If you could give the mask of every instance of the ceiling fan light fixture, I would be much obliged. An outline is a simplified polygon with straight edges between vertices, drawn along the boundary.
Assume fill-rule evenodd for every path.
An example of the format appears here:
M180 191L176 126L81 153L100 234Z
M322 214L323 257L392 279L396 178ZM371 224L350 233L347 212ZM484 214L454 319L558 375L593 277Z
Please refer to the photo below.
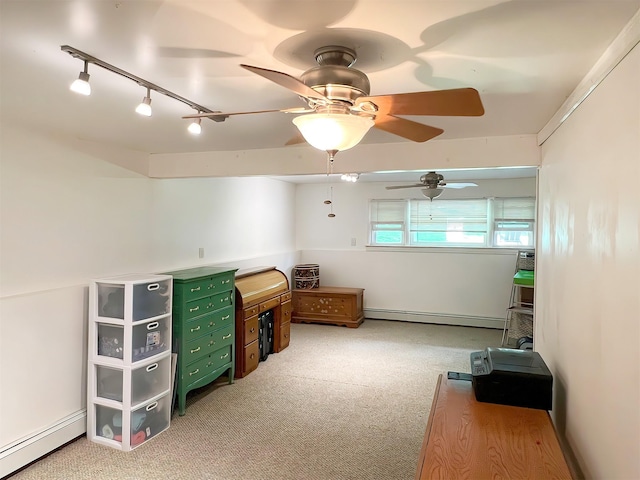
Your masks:
M349 174L344 174L341 176L341 180L348 182L354 183L358 181L359 175L358 173L347 173Z
M299 116L293 119L293 123L299 130L307 142L315 148L325 151L343 151L351 148L358 144L369 130L375 124L371 118L343 113L318 113Z
M141 103L137 106L135 110L138 114L149 117L152 115L151 103L150 92L150 88L147 88L147 95L143 99Z
M70 85L70 90L76 93L87 96L91 95L91 86L89 82L90 75L88 73L88 63L86 60L84 63L84 71L80 72L79 77Z
M422 188L421 190L423 195L431 200L438 197L444 192L444 188Z
M194 135L200 135L202 130L201 124L201 120L202 119L198 118L193 120L193 122L189 124L188 129L189 133L193 134Z

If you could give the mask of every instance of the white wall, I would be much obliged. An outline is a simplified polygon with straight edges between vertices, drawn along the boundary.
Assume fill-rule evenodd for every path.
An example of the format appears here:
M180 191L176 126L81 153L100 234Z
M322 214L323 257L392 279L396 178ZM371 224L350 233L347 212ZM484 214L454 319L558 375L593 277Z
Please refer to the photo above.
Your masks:
M448 323L474 324L501 328L504 322L505 309L508 303L515 262L515 251L496 249L471 250L432 248L398 251L379 249L365 249L368 239L368 200L376 198L421 197L419 190L385 190L386 183L341 183L298 185L296 196L296 229L297 247L304 263L317 263L320 267L321 284L365 288L364 303L370 317ZM477 180L479 187L445 191L442 198L479 198L489 196L536 196L536 178L502 180ZM335 218L328 218L330 207L323 202L332 195Z
M640 88L640 47L636 47L542 147L542 166L539 177L539 237L537 257L535 346L552 369L555 384L554 415L560 435L571 447L586 478L640 479Z
M103 156L118 155L121 163L129 158L140 166L140 154L93 145L80 147L77 140L62 139L2 126L0 146L1 177L0 294L0 477L20 466L15 458L34 460L15 453L40 435L53 431L85 407L87 298L88 282L93 278L135 272L156 272L206 264L224 264L240 268L273 264L287 273L299 259L295 250L294 209L295 187L288 183L266 179L205 179L153 180L105 161ZM198 258L199 247L205 248L205 258ZM36 448L36 455L47 453Z

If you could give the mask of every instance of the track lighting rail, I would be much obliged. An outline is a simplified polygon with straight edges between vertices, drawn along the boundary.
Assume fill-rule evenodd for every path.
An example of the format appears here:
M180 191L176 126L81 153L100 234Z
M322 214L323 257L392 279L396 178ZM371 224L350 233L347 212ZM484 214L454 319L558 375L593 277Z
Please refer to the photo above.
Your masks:
M95 57L68 45L62 45L61 50L71 55L72 57L80 59L87 63L94 64L111 72L117 74L126 78L149 90L152 90L173 99L183 103L201 113L222 113L207 108L157 85L103 61ZM229 116L222 115L218 116L214 116L208 117L217 122L222 122Z

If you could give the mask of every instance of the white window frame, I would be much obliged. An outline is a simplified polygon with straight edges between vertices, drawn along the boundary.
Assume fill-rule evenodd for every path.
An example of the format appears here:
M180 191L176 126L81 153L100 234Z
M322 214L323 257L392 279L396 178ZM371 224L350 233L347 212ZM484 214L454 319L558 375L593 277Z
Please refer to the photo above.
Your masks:
M535 197L500 197L498 198L462 199L438 200L432 203L427 199L370 199L369 204L369 247L446 248L535 248ZM468 230L471 232L475 231L484 235L484 242L457 241L429 242L415 242L414 237L415 232L455 232L442 227L447 221L446 217L440 217L433 230L423 229L413 221L421 218L419 214L412 215L412 208L433 205L440 207L451 205L454 212L456 202L467 202L475 214L469 217L468 224L483 225L477 230ZM498 232L521 232L520 239L530 239L532 243L518 244L513 241L504 245L498 245ZM401 232L402 243L377 242L376 232L385 231ZM522 229L505 228L501 223L519 223ZM486 216L479 214L478 202L484 202L486 209ZM396 223L399 227L395 230L382 228L382 225L391 225ZM515 214L522 218L503 218ZM397 207L401 205L405 208L402 214ZM394 208L384 208L394 201Z

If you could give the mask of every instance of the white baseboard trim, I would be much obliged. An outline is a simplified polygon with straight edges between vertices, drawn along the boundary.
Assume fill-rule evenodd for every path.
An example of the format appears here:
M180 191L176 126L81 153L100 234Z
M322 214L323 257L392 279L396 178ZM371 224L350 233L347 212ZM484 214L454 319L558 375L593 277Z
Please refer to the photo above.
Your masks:
M86 410L82 410L62 419L55 424L39 432L24 438L11 444L4 446L0 452L0 479L25 466L70 441L86 433Z
M503 329L505 320L501 318L469 316L465 316L446 314L441 314L426 312L414 312L379 309L364 309L365 318L406 321L411 322L475 327L501 329Z

